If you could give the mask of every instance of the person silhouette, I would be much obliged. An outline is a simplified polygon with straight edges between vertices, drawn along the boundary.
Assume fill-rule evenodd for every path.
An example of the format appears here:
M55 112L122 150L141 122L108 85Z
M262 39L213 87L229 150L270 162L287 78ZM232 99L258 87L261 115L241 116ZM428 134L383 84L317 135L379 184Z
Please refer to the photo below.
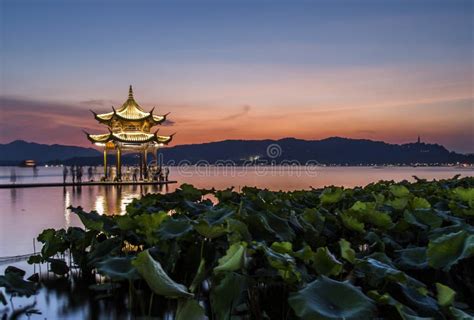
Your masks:
M68 170L66 166L64 166L63 169L63 183L66 183L68 172Z
M74 165L72 165L70 169L70 171L73 185L76 181L76 170Z
M82 177L83 173L82 166L79 166L76 170L76 178L78 183L82 183Z
M88 175L88 181L92 181L93 179L93 170L91 166L89 166L87 171Z

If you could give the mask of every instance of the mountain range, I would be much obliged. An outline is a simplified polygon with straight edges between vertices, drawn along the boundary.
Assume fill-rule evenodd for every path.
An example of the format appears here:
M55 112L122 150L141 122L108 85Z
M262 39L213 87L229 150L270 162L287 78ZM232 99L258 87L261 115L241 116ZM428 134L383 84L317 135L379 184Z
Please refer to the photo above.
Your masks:
M286 138L278 140L228 140L198 144L181 145L160 149L164 163L172 163L177 164L184 161L190 164L195 164L204 161L208 163L215 164L220 162L227 163L243 164L252 161L263 164L279 164L283 162L304 164L311 163L342 165L357 165L406 164L423 163L430 164L453 163L474 163L474 155L468 155L451 152L441 145L418 142L398 145L373 140L332 137L327 139L317 140L306 140L291 138ZM15 165L26 159L32 159L41 164L55 164L59 163L68 164L95 165L102 163L102 156L101 152L92 148L86 148L74 146L52 145L33 143L18 140L7 144L0 144L0 165ZM136 154L124 155L123 162L126 164L137 163ZM115 158L111 156L110 159L112 164Z

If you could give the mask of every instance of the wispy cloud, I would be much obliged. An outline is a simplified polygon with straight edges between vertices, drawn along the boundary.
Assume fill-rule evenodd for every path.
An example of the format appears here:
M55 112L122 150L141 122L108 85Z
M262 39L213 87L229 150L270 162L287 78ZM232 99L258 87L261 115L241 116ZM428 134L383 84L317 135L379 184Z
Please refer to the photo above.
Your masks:
M221 120L223 121L234 120L234 119L242 117L246 115L250 112L252 106L246 105L242 107L242 110L234 114L232 114L228 116L222 118Z

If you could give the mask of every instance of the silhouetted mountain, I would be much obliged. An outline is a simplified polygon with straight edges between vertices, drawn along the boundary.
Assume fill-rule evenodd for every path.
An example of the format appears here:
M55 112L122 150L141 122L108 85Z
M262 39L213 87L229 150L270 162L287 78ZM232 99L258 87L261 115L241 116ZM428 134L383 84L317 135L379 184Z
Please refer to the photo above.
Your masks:
M262 164L274 164L297 162L301 164L313 163L342 165L399 164L409 164L420 163L431 164L454 163L474 163L474 155L464 155L449 151L441 145L424 143L392 144L378 141L333 137L321 140L304 140L292 138L288 138L277 140L229 140L199 144L183 145L165 148L160 151L164 163L171 164L187 163L194 164L204 161L211 164L228 163L243 164L253 161ZM43 145L21 141L15 141L9 144L0 145L0 164L9 164L27 159L34 159L38 162L91 165L102 163L102 157L99 151L89 148L54 145ZM136 155L124 155L123 164L137 164L138 160ZM114 156L110 156L110 163L114 163Z
M165 162L171 160L178 161L187 161L194 163L203 160L213 163L229 160L239 163L258 157L257 162L278 163L296 161L301 164L309 163L336 164L342 165L347 164L353 165L364 164L402 164L425 163L431 164L440 163L453 163L457 162L474 163L474 156L459 154L449 151L439 144L412 143L400 145L362 139L352 139L336 137L332 137L321 140L304 140L292 138L288 138L277 140L228 140L201 144L187 145L182 145L161 150Z
M0 144L0 164L7 165L12 165L17 164L23 160L32 159L39 163L41 163L56 160L61 161L73 157L93 157L100 156L100 152L92 148L86 148L74 146L67 146L55 144L53 145L40 144L36 143L31 143L21 140L17 140L7 144Z

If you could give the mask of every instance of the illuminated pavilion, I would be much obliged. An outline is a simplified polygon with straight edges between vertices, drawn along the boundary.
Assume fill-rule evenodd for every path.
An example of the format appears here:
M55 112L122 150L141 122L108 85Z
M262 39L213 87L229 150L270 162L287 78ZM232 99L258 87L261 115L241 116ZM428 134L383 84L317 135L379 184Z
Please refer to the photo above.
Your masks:
M133 94L132 86L130 86L128 98L122 106L118 109L112 108L112 112L98 114L91 110L96 120L108 127L109 132L104 134L90 134L85 132L89 140L96 145L104 148L103 152L104 156L104 171L105 179L108 179L107 160L107 153L116 153L116 177L120 182L122 178L121 161L122 152L130 152L139 153L140 157L140 179L146 178L148 170L147 155L150 151L157 162L157 152L159 148L169 143L172 139L174 134L167 136L158 135L158 130L151 132L152 127L161 124L165 121L168 114L162 115L157 115L153 114L154 108L149 112L144 111L140 105L135 100Z

